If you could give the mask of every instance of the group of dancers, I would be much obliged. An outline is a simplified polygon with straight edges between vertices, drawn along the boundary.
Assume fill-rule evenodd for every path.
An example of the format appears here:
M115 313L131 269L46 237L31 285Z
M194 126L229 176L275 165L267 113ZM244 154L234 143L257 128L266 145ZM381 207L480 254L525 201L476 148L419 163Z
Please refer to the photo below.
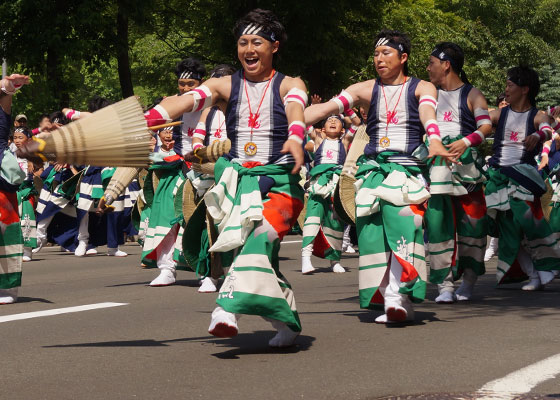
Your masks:
M142 265L160 269L150 286L168 286L175 282L178 268L194 270L201 278L200 292L219 292L208 331L216 337L236 336L241 314L262 315L278 332L268 343L274 347L291 346L302 328L291 285L280 271L279 251L282 239L292 229L305 205L302 250L302 274L313 274L312 254L329 259L334 273L346 272L339 260L348 230L333 202L345 160L359 126L364 125L369 139L355 166L355 225L359 255L359 295L361 308L383 310L375 322L389 324L415 320L413 304L424 301L428 281L439 286L438 304L470 300L478 277L485 273L484 259L488 235L498 238L498 284L530 280L522 289L539 290L556 276L560 254L560 210L557 173L560 156L557 150L560 109L537 110L535 100L540 88L537 72L527 67L510 68L505 83L505 107L490 110L481 91L470 84L463 70L464 54L457 44L446 42L435 45L427 66L430 82L409 75L407 62L411 52L411 40L402 32L384 29L375 37L374 64L378 78L353 84L327 102L313 101L309 107L306 85L301 78L287 76L273 69L274 60L287 38L284 27L270 10L255 9L239 20L234 27L240 70L222 64L214 68L205 81L206 69L192 57L177 64L178 94L161 99L144 114L149 127L164 125L154 139L150 166L140 188L130 185L121 197L123 214L139 198L135 209L142 246ZM44 218L37 218L37 244L26 242L28 215L20 205L33 197L24 161L13 156L7 143L11 97L29 78L16 74L1 80L0 144L4 148L0 179L1 213L0 303L15 301L21 281L21 263L29 248L43 246ZM90 185L78 199L75 255L85 255L94 248L87 230L110 170L89 166L78 181L76 167L54 164L46 180L51 186L38 198L37 215L45 215L46 203L58 205L60 215L71 201L65 193L73 185ZM227 139L232 147L212 164L202 163L209 149ZM485 161L477 148L493 133L492 157ZM540 199L547 191L552 192L550 218L545 218ZM107 238L124 229L115 212L115 223L107 225ZM87 118L89 113L65 109L61 116L70 119ZM123 256L116 239L109 244L109 255ZM183 206L190 193L196 200L194 210L186 211ZM308 172L303 180L299 170L306 164ZM14 144L23 139L15 131ZM98 103L91 111L107 105Z

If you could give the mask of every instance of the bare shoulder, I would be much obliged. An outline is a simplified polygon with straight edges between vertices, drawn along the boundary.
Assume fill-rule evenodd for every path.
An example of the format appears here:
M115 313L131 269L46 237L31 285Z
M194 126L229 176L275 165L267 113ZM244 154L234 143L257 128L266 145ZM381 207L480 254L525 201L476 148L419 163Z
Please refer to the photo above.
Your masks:
M420 80L416 88L415 93L416 97L420 97L426 95L437 97L437 90L435 86L430 82L424 80Z
M351 94L354 99L354 105L368 106L371 101L372 92L374 87L376 83L376 79L371 79L366 81L356 83L346 88L346 91Z
M305 91L307 91L306 85L300 77L295 77L285 76L280 86L280 94L283 96L287 94L290 89L296 88Z
M211 78L204 82L204 85L208 87L212 92L218 94L218 100L223 100L227 102L229 98L231 90L231 83L232 81L231 76L224 76L219 78Z

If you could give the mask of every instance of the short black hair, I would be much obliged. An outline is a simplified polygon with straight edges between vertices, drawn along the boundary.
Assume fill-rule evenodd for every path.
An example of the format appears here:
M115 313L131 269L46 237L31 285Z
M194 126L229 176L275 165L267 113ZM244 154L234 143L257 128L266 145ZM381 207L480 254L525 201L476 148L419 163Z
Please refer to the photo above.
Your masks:
M517 85L522 87L526 86L529 88L528 97L531 104L534 108L536 105L536 98L540 90L540 82L538 74L534 69L524 66L519 66L511 68L507 71L507 79L510 80Z
M235 72L235 68L232 66L228 64L221 64L217 65L211 70L209 74L210 78L214 77L217 78L224 76L226 76L233 75Z
M468 84L469 82L466 75L463 70L464 62L464 53L461 47L455 43L449 42L441 42L435 46L434 51L443 52L450 60L450 64L453 71L458 75L459 75L463 82Z
M43 113L39 116L38 121L39 122L41 122L44 118L48 118L50 121L50 116L48 114L44 113Z
M183 72L188 71L200 76L203 77L206 75L206 67L197 59L191 57L187 57L189 58L184 59L178 63L176 67L175 72L178 78Z
M105 98L96 95L88 101L87 107L89 112L94 112L98 110L108 106L111 105L111 101Z
M403 51L397 50L400 57L404 52L410 57L411 51L411 42L409 36L405 33L395 30L386 29L382 29L378 34L376 38L374 43L378 43L379 39L386 38L397 44L401 44L403 47ZM408 59L404 65L404 74L408 76Z
M287 35L284 27L276 16L272 11L258 8L251 11L237 21L233 29L233 34L237 40L240 29L244 26L253 23L262 26L267 31L273 33L281 48L287 40Z
M52 113L51 113L49 117L51 123L54 123L56 119L57 120L59 121L57 122L64 125L69 123L69 121L66 117L62 111L56 111Z

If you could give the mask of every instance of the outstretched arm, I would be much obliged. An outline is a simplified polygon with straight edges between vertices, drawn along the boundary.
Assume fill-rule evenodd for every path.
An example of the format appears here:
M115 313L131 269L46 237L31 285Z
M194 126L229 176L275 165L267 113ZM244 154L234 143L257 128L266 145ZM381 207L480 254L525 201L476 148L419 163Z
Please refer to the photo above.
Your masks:
M157 105L145 113L145 117L147 120L148 126L152 126L167 123L179 117L184 113L200 111L211 106L220 100L228 101L229 97L229 93L231 88L231 76L225 76L220 78L211 78L198 87L182 95L169 96L164 99Z
M0 106L6 114L11 114L12 96L24 85L29 83L29 77L25 75L16 74L12 74L3 78L0 82Z
M311 125L326 118L327 117L334 114L342 114L344 111L349 110L353 107L368 104L371 98L371 94L373 87L375 81L365 81L350 86L344 90L337 96L327 102L318 104L314 104L305 109L305 122L307 125Z

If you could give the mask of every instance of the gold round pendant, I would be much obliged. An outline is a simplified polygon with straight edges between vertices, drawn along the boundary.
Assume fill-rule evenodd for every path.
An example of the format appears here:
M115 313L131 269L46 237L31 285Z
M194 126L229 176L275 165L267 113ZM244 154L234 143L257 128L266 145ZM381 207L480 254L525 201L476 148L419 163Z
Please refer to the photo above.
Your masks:
M379 140L379 144L382 148L386 148L389 147L390 143L390 140L386 135Z
M247 142L244 147L244 151L247 155L252 156L256 154L257 152L257 145L253 142Z

